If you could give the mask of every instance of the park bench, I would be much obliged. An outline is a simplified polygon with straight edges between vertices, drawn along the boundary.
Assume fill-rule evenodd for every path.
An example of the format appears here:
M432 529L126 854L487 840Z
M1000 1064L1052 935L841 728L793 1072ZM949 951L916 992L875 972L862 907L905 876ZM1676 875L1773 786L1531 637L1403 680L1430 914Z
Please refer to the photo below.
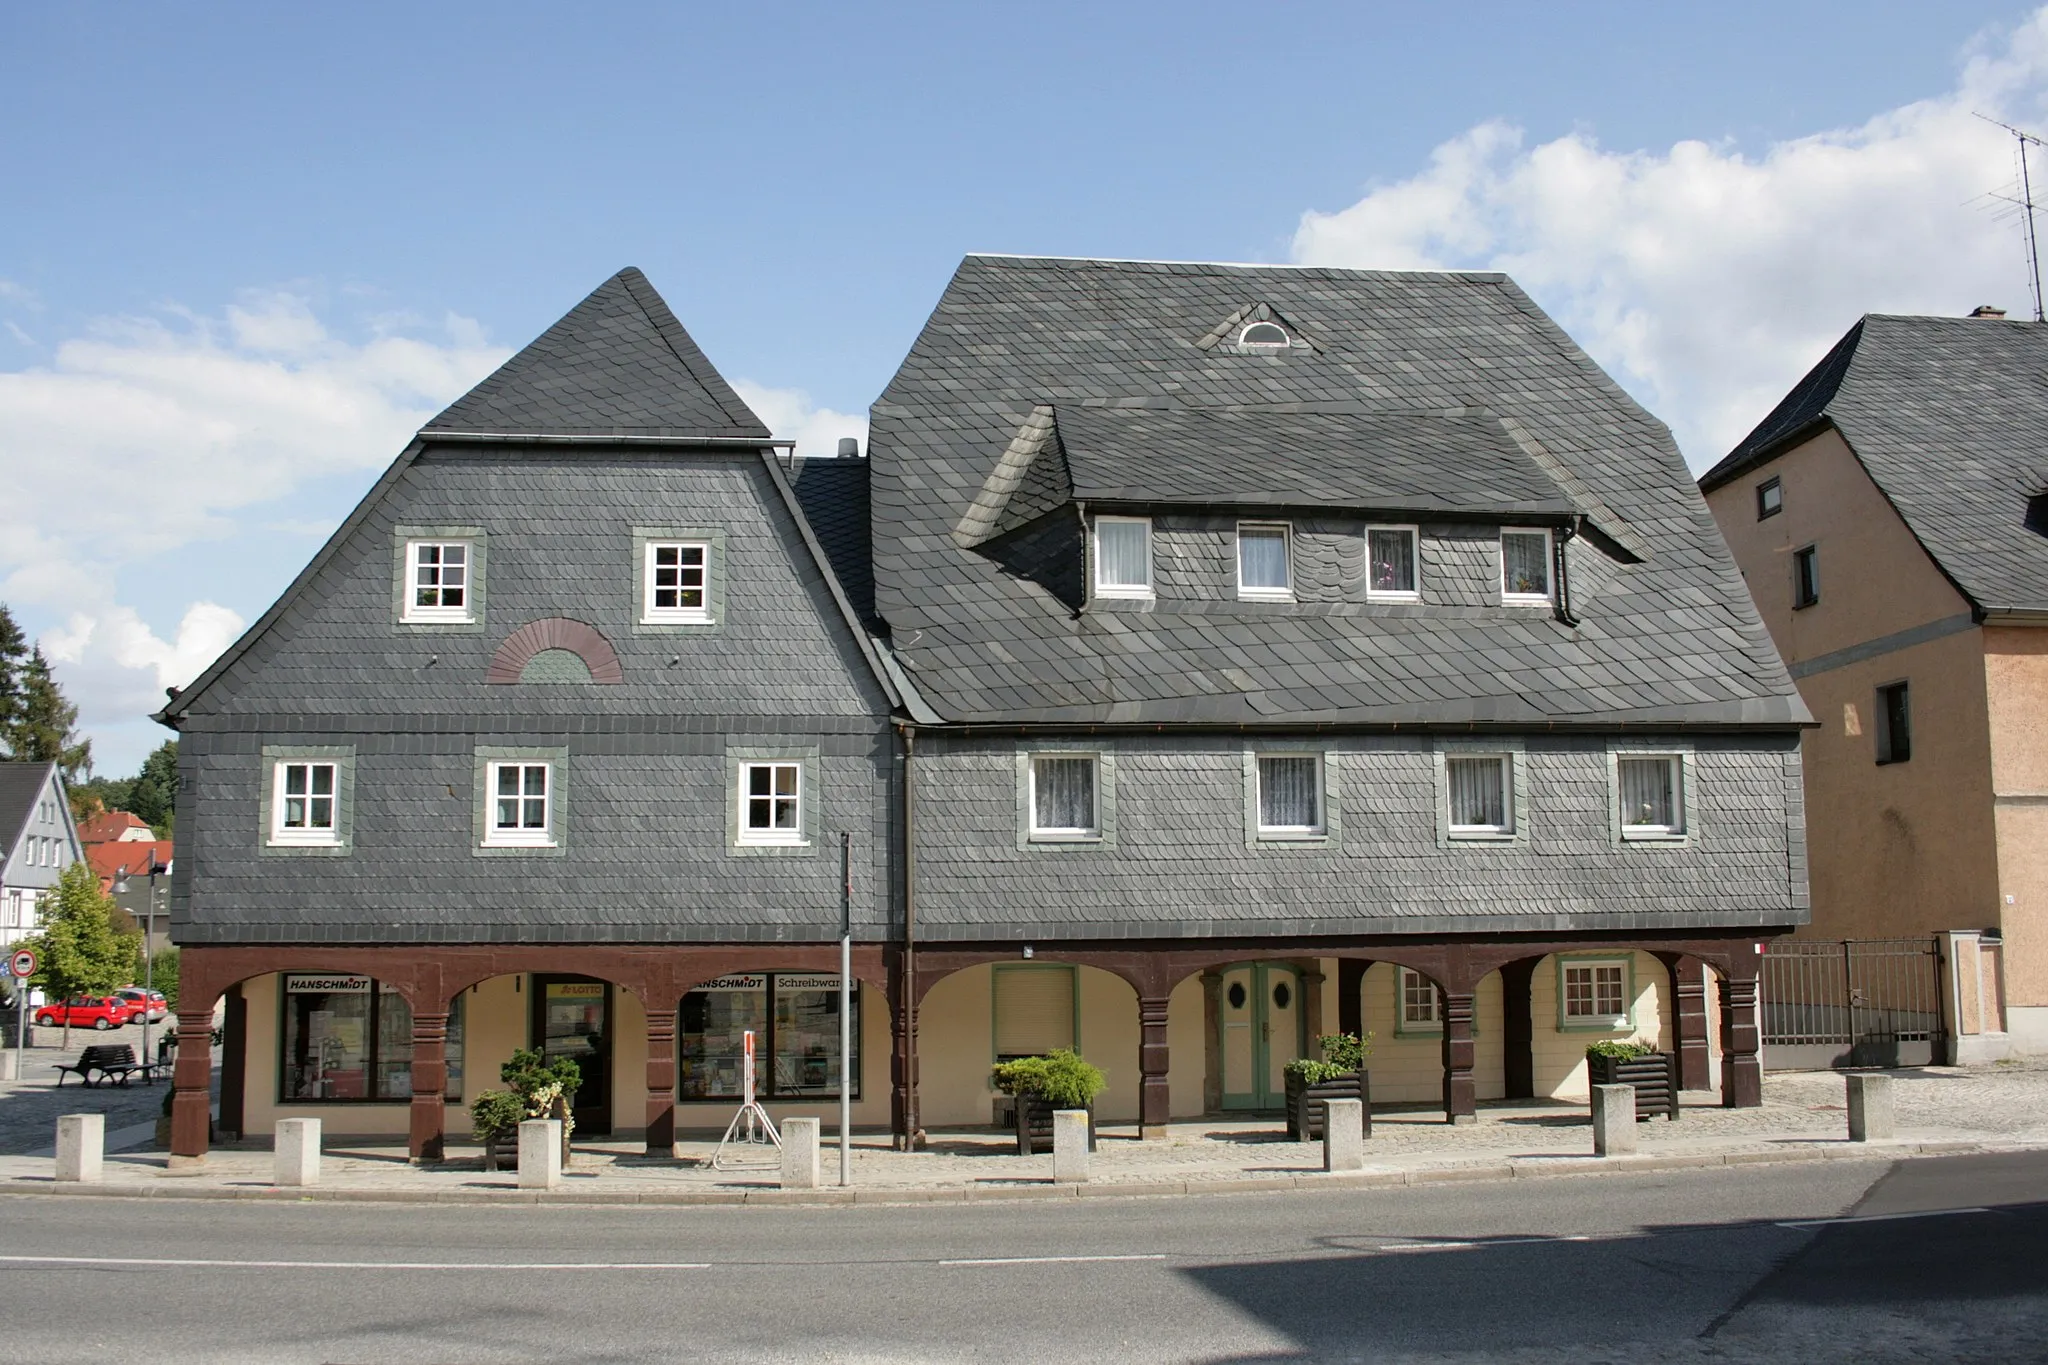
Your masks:
M58 1088L62 1087L66 1073L78 1075L85 1086L92 1087L99 1083L93 1078L96 1072L100 1080L126 1086L133 1074L140 1072L147 1083L153 1083L156 1073L164 1064L139 1062L130 1044L88 1046L76 1063L58 1065Z

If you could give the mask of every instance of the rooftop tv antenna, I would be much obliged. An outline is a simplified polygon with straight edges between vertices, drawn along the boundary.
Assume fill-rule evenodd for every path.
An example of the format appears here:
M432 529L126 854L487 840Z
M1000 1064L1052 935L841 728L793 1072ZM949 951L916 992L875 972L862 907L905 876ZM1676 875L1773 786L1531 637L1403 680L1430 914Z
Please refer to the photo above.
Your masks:
M2020 214L2028 260L2035 322L2048 321L2048 312L2044 312L2039 243L2036 227L2037 207L2032 197L2028 152L2030 147L2048 147L2048 141L2019 128L1980 113L1975 116L2010 133L2015 139L2020 172L2017 196L1993 192L1989 197L2001 200L2015 207Z

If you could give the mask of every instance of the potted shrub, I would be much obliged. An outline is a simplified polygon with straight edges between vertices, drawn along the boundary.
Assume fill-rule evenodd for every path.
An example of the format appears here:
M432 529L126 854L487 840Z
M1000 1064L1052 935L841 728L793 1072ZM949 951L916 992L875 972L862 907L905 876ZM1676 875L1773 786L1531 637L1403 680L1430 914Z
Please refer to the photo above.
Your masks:
M518 1124L527 1117L525 1100L515 1092L488 1090L477 1095L470 1105L473 1133L484 1149L483 1168L486 1172L499 1170L501 1159L509 1155L511 1164L516 1166Z
M1661 1113L1674 1122L1679 1116L1678 1058L1675 1053L1658 1051L1653 1044L1643 1040L1595 1042L1586 1048L1590 1085L1625 1084L1634 1086L1636 1117L1640 1121Z
M1372 1034L1337 1033L1318 1037L1322 1059L1297 1058L1285 1066L1287 1127L1290 1141L1320 1140L1323 1136L1329 1099L1358 1099L1364 1108L1364 1135L1371 1136L1369 1079L1363 1064L1371 1046Z
M1089 1149L1095 1147L1094 1099L1107 1085L1104 1073L1069 1049L1061 1049L1045 1056L1029 1057L995 1065L991 1077L996 1090L1014 1097L1018 1155L1051 1148L1054 1111L1080 1109L1088 1111Z
M580 1080L580 1068L575 1061L565 1058L550 1060L539 1049L517 1049L501 1068L500 1078L523 1103L523 1119L556 1118L561 1122L562 1163L565 1169L571 1164L571 1137L574 1129L573 1102Z

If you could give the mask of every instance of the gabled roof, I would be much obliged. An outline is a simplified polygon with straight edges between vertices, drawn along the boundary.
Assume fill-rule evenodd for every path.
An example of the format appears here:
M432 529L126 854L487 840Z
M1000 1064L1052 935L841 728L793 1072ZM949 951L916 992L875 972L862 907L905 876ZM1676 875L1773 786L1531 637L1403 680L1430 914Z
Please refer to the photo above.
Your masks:
M1667 429L1634 403L1503 275L968 256L873 413L870 450L876 602L906 672L937 712L955 721L1088 723L1801 724L1810 722ZM1363 504L1387 497L1471 520L1576 515L1597 532L1570 543L1575 626L1548 616L1477 608L1171 601L1078 611L1038 576L983 553L1033 533L1025 514L1058 506L1062 483L1135 500L1329 496ZM1215 342L1252 299L1264 303L1310 344L1259 355ZM1230 449L1215 451L1203 439L1228 428Z
M684 439L768 439L771 433L717 372L639 270L628 266L609 279L528 346L427 424L422 434L475 433L495 435L608 436Z
M146 876L152 872L170 869L174 855L174 843L169 840L146 842L130 842L116 841L91 844L84 847L86 860L105 887L110 887L125 869L128 875Z
M150 825L132 812L121 810L101 811L78 826L78 836L82 845L117 842L152 842L156 838Z
M2048 326L2031 321L1874 315L1861 319L1763 421L1699 482L1708 491L1732 481L1827 427L1834 427L1934 561L1981 612L2048 612L2048 536L2027 526L2029 499L2048 491Z
M49 782L56 765L49 762L0 762L0 861L4 861L16 845L34 813L36 802Z

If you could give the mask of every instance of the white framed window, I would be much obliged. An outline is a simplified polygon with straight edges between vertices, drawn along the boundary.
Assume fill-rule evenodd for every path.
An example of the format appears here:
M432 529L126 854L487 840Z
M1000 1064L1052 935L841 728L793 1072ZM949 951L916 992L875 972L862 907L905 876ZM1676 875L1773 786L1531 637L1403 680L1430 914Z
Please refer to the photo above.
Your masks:
M1148 518L1098 516L1095 521L1094 592L1097 597L1150 598L1154 595L1150 545L1151 523Z
M1237 529L1238 561L1238 597L1251 600L1292 600L1291 557L1291 529L1288 523L1264 524L1240 523Z
M1514 763L1512 753L1474 755L1456 754L1446 756L1445 769L1447 783L1448 831L1452 837L1500 837L1514 834Z
M1684 801L1683 756L1676 754L1637 755L1629 754L1616 756L1620 832L1624 839L1658 839L1682 835L1686 832Z
M1035 754L1030 757L1028 798L1031 837L1041 839L1094 839L1101 835L1099 757L1093 754Z
M1547 604L1551 599L1551 566L1552 546L1550 530L1540 529L1504 529L1501 534L1501 577L1502 599L1504 603Z
M1367 528L1368 573L1367 594L1369 600L1414 602L1419 600L1418 528L1414 526L1372 526Z
M1560 1028L1605 1031L1625 1031L1632 1027L1632 993L1633 961L1627 957L1565 958L1559 960L1559 1004Z
M332 845L341 843L339 828L339 765L333 762L284 760L273 764L273 778L271 843L281 845Z
M407 540L405 545L406 589L403 614L404 621L432 623L474 621L473 598L474 543L468 540Z
M553 775L551 762L543 760L503 760L488 763L484 844L497 847L547 847L555 845Z
M803 800L803 763L791 760L746 761L739 765L739 801L738 840L745 845L790 845L804 843Z
M1242 347L1258 349L1286 349L1291 343L1290 334L1280 324L1267 320L1249 323L1239 332L1238 343Z
M711 546L706 542L649 540L644 546L642 622L647 624L704 623L711 621L710 584Z
M1398 1032L1432 1033L1441 1031L1441 1018L1438 993L1433 980L1410 968L1398 968Z
M1261 837L1299 837L1323 835L1326 828L1323 800L1322 756L1318 754L1261 754L1256 757L1258 830Z

